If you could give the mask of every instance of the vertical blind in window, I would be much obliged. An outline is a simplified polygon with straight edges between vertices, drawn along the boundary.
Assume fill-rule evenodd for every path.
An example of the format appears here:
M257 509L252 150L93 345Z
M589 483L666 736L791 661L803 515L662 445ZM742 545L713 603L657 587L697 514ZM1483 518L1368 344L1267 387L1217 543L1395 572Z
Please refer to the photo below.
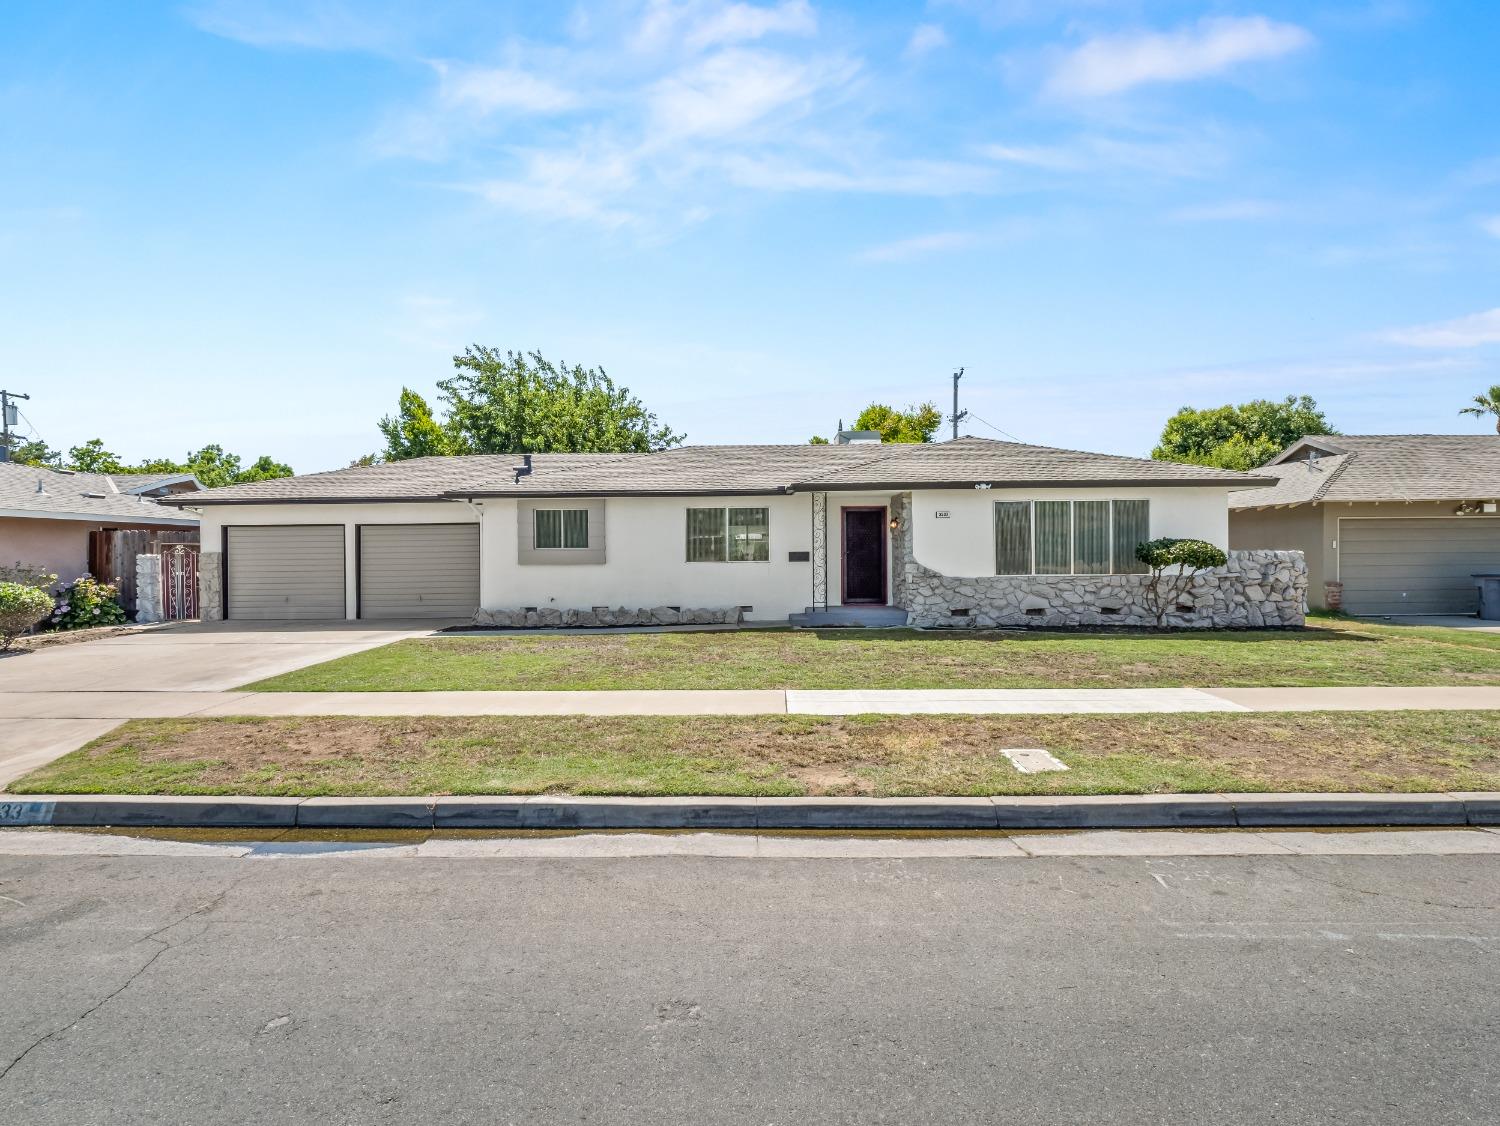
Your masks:
M997 575L1022 575L1031 573L1031 502L996 502L995 509L996 568Z
M687 511L687 562L714 562L726 560L725 510L718 508L706 509L690 507Z
M588 548L588 513L586 509L546 510L537 509L534 514L534 527L533 546L538 549L555 549L559 548L584 549Z
M765 508L688 508L687 513L687 562L769 561L769 510Z
M996 575L1130 574L1144 572L1145 568L1135 557L1136 545L1149 539L1149 502L1145 500L1093 501L1001 501L995 503Z

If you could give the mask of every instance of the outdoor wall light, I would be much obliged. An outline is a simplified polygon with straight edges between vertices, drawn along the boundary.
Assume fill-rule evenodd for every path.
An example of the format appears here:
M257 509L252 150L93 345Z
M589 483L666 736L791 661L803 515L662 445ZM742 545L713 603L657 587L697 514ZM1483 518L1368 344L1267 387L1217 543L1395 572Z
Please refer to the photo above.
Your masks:
M889 527L892 532L899 530L901 523L899 517L892 517L889 522Z

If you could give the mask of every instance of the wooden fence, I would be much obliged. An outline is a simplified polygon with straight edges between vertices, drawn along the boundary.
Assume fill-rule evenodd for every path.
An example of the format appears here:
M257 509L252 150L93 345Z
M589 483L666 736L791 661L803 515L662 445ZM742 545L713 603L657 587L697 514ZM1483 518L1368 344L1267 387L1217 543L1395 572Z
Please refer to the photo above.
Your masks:
M129 617L134 617L136 610L136 556L143 554L159 554L164 545L187 544L197 547L200 538L197 530L138 529L124 530L115 529L89 532L89 569L95 578L118 585L120 602Z

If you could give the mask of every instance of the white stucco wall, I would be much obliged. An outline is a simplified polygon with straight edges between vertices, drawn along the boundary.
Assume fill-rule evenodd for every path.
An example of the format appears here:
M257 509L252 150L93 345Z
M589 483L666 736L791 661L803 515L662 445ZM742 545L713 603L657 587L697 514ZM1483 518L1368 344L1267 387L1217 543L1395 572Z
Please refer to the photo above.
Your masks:
M204 506L201 517L200 541L205 551L216 552L221 550L223 527L254 525L342 525L345 530L345 585L346 617L353 619L357 611L357 562L355 528L362 524L445 523L472 523L478 521L478 512L466 502L433 502L358 504L305 504Z
M1150 501L1150 537L1198 538L1228 549L1228 490L1220 487L1188 487L1180 488L925 490L913 491L913 554L921 564L948 576L979 576L995 574L993 504L1002 500L1120 500L1143 499ZM937 518L938 511L950 512L948 518Z
M528 606L583 609L596 605L639 607L670 605L697 608L750 605L747 620L784 620L790 613L802 611L811 601L811 562L788 562L788 552L811 550L811 499L809 495L685 498L606 498L607 533L606 563L566 565L518 564L516 501L491 499L483 501L481 603L488 609L514 609ZM770 558L767 562L691 563L686 562L686 510L690 507L764 507L769 509Z

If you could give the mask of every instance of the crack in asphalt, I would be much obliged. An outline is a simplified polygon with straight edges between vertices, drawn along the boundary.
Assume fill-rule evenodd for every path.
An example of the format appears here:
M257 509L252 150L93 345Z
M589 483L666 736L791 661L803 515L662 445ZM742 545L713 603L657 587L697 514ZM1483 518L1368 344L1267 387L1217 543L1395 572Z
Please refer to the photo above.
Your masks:
M1489 905L1474 903L1456 903L1406 896L1387 891L1356 886L1301 870L1292 863L1292 858L1274 857L1296 876L1329 887L1375 898L1387 898L1418 905L1458 910L1500 911L1500 905ZM1310 857L1305 859L1321 859Z
M128 989L134 982L149 970L162 955L171 950L179 949L195 941L207 931L207 926L179 942L168 942L160 937L176 927L219 906L230 893L254 874L253 868L242 876L232 881L207 902L136 940L132 946L147 942L155 943L158 948L118 986L68 1022L40 1036L0 1069L0 1083L31 1053L43 1044L56 1039L82 1023Z

